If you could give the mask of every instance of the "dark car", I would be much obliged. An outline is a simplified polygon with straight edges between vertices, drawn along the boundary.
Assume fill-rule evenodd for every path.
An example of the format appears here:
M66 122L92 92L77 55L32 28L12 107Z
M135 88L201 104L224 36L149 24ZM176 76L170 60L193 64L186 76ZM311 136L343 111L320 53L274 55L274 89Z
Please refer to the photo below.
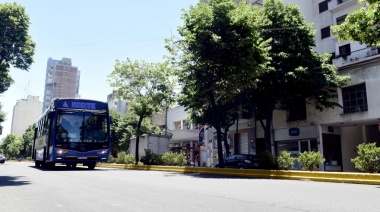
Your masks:
M6 159L4 155L0 154L0 163L5 163L5 159Z
M224 163L225 168L238 168L242 169L253 168L258 168L259 166L258 159L256 155L244 154L236 154L225 158ZM219 164L218 164L214 167L219 168Z

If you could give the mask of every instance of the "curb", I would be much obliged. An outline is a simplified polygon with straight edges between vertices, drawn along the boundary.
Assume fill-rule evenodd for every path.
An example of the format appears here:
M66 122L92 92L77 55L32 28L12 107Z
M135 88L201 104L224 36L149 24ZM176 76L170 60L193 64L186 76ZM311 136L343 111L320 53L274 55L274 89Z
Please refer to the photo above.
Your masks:
M380 185L380 174L359 173L345 172L339 172L301 171L269 170L245 169L235 169L227 168L219 169L215 168L193 167L186 167L164 166L146 166L140 165L118 164L107 164L101 163L96 165L99 167L125 169L137 170L158 171L174 172L206 174L215 175L236 176L252 178L273 179L303 180L317 181L322 182L349 183L357 184Z

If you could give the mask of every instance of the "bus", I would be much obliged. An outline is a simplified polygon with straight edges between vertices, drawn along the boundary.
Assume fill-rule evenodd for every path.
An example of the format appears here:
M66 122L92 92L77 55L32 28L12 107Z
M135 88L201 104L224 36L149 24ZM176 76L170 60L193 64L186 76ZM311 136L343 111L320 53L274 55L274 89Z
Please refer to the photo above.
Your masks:
M111 122L107 103L98 101L81 99L72 99L54 98L47 109L36 122L32 152L32 158L35 162L35 167L54 167L56 163L66 164L67 168L75 168L79 162L90 169L94 169L97 162L104 162L108 161L111 146L110 127Z

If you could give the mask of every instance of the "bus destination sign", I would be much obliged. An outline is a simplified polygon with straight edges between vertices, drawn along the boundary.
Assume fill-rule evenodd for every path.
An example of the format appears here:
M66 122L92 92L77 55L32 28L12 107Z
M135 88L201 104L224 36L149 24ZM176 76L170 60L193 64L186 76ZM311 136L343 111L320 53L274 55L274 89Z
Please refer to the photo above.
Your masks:
M58 102L58 108L79 109L91 110L95 110L104 109L99 107L102 107L95 102L82 101L64 100L63 100Z

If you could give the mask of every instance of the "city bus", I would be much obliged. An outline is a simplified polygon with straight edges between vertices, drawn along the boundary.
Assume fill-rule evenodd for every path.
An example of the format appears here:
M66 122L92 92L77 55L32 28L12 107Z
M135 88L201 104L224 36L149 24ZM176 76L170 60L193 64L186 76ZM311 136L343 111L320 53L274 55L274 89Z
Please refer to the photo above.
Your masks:
M81 99L67 99L57 98L52 100L48 108L36 122L32 152L32 158L35 162L35 167L54 167L56 163L65 164L70 168L75 168L79 162L90 169L94 169L97 162L104 162L108 161L111 146L110 129L111 122L107 103L98 101Z

